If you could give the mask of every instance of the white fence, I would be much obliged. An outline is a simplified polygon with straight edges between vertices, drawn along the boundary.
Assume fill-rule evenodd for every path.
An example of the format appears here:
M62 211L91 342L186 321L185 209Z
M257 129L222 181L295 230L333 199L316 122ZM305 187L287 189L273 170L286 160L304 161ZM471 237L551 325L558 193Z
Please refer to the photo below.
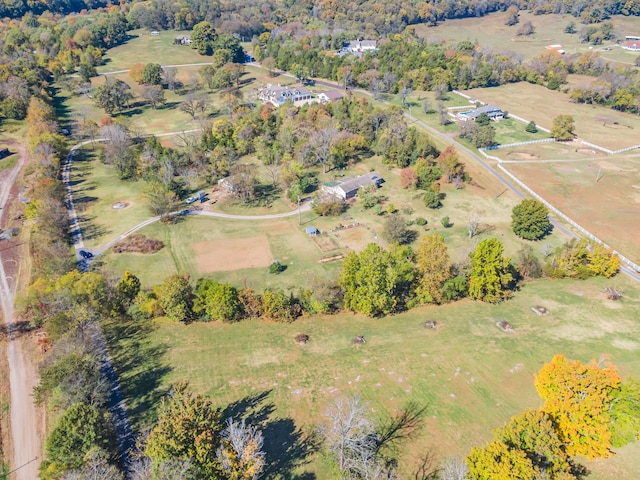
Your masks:
M611 248L609 245L578 224L539 195L523 182L505 168L502 164L502 160L487 155L482 148L480 151L484 156L498 161L497 167L514 182L521 188L533 197L542 203L555 215L561 218L568 223L584 236L606 248ZM621 261L636 272L640 273L640 266L621 254L621 253L613 249L613 252L619 257Z
M489 147L486 147L486 150L495 150L520 146L526 145L546 143L555 142L555 139L551 138L544 138L546 139L541 139L521 142L508 144L501 144Z
M629 151L640 148L640 145L636 145L631 147L627 147L622 149L616 150L611 150L601 146L582 140L582 144L588 146L592 148L597 149L611 155L613 155Z

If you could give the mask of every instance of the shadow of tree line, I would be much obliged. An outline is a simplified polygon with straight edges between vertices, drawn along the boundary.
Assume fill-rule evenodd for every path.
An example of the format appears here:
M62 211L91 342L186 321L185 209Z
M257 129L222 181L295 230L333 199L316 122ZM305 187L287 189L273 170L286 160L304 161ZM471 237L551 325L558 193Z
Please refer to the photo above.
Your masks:
M321 442L316 432L305 432L295 424L294 419L275 416L275 405L269 399L272 390L266 390L259 393L245 397L228 405L222 412L223 418L243 419L249 424L259 427L263 434L264 440L264 449L266 456L266 464L262 477L265 478L287 480L316 480L316 475L311 472L296 473L295 470L309 463L311 456L321 448Z

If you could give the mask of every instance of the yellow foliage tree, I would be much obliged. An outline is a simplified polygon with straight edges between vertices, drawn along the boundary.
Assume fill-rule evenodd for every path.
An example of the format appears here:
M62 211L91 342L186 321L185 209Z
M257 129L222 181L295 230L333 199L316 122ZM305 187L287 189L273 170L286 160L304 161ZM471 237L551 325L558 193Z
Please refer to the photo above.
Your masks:
M129 69L128 75L132 80L139 84L142 84L144 79L144 69L145 65L142 63L136 63Z
M510 449L506 444L501 441L490 442L485 447L474 447L467 459L467 463L469 468L469 478L476 480L534 480L536 477L536 472L532 463L523 451L518 449Z
M615 367L611 364L602 369L595 361L583 365L579 360L569 360L561 355L557 355L543 367L535 377L535 386L539 394L545 401L542 410L548 413L555 421L560 439L566 446L566 452L570 455L584 455L590 459L611 457L611 439L609 410L613 399L612 391L618 387L621 381Z

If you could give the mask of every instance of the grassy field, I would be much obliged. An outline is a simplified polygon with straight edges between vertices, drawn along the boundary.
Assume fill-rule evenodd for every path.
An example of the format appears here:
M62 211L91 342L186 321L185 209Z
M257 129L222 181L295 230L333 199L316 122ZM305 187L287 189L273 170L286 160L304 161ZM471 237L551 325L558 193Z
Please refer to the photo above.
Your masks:
M576 126L575 134L582 139L613 150L640 144L640 138L637 133L640 129L640 117L635 115L627 114L602 106L571 103L567 95L561 92L549 90L542 86L520 82L493 88L483 88L468 90L466 93L487 103L495 104L512 113L547 128L551 128L553 117L562 114L570 114L574 117Z
M640 239L638 235L638 209L640 205L640 153L609 157L598 156L584 162L507 164L504 165L534 190L581 225L634 261L640 263ZM499 156L503 151L497 151Z
M71 173L71 180L75 205L83 233L85 244L89 247L95 247L103 244L143 221L152 216L141 191L143 182L123 181L117 177L114 167L102 163L98 157L99 150L93 151L87 146L79 151L72 162ZM128 206L122 209L114 209L113 204L117 202L126 202Z
M298 428L309 433L322 419L321 414L335 396L359 394L370 404L373 417L395 412L406 402L413 399L430 406L423 437L403 449L404 479L420 454L431 448L437 458L468 453L469 448L488 439L491 431L519 412L542 405L534 390L532 375L557 352L583 361L608 356L624 375L640 375L638 309L640 305L640 293L624 276L610 280L596 279L582 282L545 280L527 284L509 301L495 306L469 301L438 307L423 307L395 316L374 320L355 315L304 318L288 326L252 320L231 325L217 323L184 325L162 320L151 323L113 324L108 326L112 355L118 368L127 403L137 427L153 418L151 403L175 381L189 379L192 389L211 395L220 406L250 404L269 413L262 424L267 432L278 432L278 441L299 441ZM631 479L639 466L640 450L636 444L611 461L619 478ZM318 479L333 478L319 456L299 454L311 464L293 470L314 472ZM608 285L623 289L627 294L619 304L605 299L602 289ZM507 319L516 331L510 336L499 330L494 323ZM296 345L292 338L301 331L311 336L311 342L303 347ZM601 462L595 462L593 480L609 478ZM529 310L538 303L550 309L550 314L541 318ZM365 335L368 344L358 347L350 343L354 335ZM424 330L425 319L434 319L439 323L436 331ZM267 437L267 451L274 440ZM292 478L283 470L281 478Z
M608 42L604 45L596 47L580 42L578 34L568 34L563 32L565 26L573 20L579 33L581 25L572 15L534 15L530 12L520 11L519 24L510 27L505 25L506 12L493 13L481 18L469 18L458 20L447 20L435 27L423 25L416 27L416 33L432 41L438 40L456 43L465 40L477 43L483 48L490 47L497 52L510 51L521 55L527 59L535 57L545 51L545 46L551 44L561 44L568 54L582 53L593 48L599 50L604 58L625 64L633 64L637 54L614 46L614 42ZM611 18L616 31L623 35L638 34L638 17L627 17L619 15ZM533 35L522 37L516 35L519 26L530 20L536 29Z
M161 31L159 36L151 36L148 31L141 29L128 32L131 39L124 44L109 50L104 57L104 65L97 67L98 73L102 73L127 69L137 63L157 63L163 65L177 65L207 62L210 57L203 56L188 46L175 45L174 40L177 36L191 33L187 31Z

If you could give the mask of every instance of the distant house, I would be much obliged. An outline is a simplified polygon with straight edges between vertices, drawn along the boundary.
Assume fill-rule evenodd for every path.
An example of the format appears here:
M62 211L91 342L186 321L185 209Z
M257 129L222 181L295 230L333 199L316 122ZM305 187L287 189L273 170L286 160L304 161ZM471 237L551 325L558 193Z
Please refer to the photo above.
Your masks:
M150 35L155 36L161 35L160 34L160 32L155 30L153 31L152 32L151 30Z
M629 41L625 42L622 46L622 48L627 50L634 51L640 51L640 40L638 41Z
M316 100L308 89L304 87L294 87L290 88L287 86L283 87L279 85L275 86L267 85L267 87L258 90L258 97L263 103L272 105L278 107L290 100L297 106L303 105L307 103L314 103Z
M350 41L344 46L343 51L350 53L360 54L369 51L377 51L377 40L364 40L360 39L358 40Z
M358 177L349 177L340 182L334 182L325 184L320 188L324 192L330 194L342 200L346 200L355 197L359 189L372 185L376 185L378 188L385 180L376 172L371 172Z
M11 155L11 153L8 148L3 148L1 149L0 150L0 159L2 159Z
M316 96L319 102L324 104L341 100L344 97L342 93L336 90L320 93Z
M551 44L553 45L549 45L545 46L545 49L549 51L555 51L562 55L563 53L564 55L565 51L566 50L562 49L562 45L558 44Z
M473 110L461 112L457 114L457 118L463 121L475 121L481 114L485 113L489 116L490 120L498 121L504 118L504 112L498 107L491 105L486 105Z
M640 36L632 35L627 35L626 37L625 35L625 40L628 41L640 41Z
M190 35L180 35L175 38L174 43L174 44L181 45L191 45L192 41Z

